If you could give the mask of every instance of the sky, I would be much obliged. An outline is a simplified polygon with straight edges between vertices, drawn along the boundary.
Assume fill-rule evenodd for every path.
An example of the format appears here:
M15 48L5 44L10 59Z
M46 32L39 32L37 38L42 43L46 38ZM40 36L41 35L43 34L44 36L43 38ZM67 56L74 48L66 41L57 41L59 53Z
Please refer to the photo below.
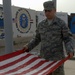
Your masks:
M49 0L11 0L11 5L18 6L20 7L33 9L38 11L42 11L43 9L43 2L47 1ZM57 12L67 12L68 14L73 13L75 13L75 0L57 0ZM0 4L3 4L3 0L0 0Z

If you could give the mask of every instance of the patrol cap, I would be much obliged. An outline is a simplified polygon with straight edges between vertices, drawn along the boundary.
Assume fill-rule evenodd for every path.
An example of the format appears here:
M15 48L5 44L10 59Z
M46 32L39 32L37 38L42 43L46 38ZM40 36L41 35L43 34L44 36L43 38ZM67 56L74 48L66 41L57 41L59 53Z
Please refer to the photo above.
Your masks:
M45 10L51 10L55 8L54 2L52 1L47 1L43 3L44 9Z

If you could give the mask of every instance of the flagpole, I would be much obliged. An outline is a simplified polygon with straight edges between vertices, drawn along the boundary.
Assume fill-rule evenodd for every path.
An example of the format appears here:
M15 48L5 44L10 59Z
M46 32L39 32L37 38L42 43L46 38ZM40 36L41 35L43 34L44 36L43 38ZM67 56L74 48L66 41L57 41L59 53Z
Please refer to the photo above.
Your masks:
M13 52L13 36L12 23L12 19L11 6L11 0L3 0L3 5L4 19L4 24L5 38L5 54L7 54Z
M57 0L51 0L54 1L55 7L57 11L57 5L56 7Z

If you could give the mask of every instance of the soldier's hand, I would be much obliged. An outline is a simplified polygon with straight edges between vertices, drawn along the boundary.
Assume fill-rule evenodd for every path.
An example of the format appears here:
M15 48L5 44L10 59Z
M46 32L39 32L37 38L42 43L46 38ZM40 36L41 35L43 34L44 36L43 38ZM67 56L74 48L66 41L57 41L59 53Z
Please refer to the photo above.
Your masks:
M75 55L73 53L69 53L70 58L71 58Z
M28 46L26 45L25 44L23 48L24 52L28 52Z

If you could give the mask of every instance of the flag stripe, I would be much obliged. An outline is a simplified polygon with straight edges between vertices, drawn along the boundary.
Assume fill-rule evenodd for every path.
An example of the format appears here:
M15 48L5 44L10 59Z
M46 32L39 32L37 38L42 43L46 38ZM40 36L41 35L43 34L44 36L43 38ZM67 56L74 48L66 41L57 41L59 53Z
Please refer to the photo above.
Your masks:
M19 75L22 75L25 74L26 75L26 73L27 73L34 70L34 69L30 70L30 66L32 67L34 65L35 66L35 64L32 64L25 67L25 68L22 69L22 70L20 70L17 72ZM12 74L15 74L16 72L12 73ZM43 62L44 63L44 62ZM30 70L30 71L29 70Z
M4 60L6 60L13 57L18 55L24 53L24 50L19 50L19 51L8 54L1 56L0 57L0 62Z
M59 62L48 71L47 73L50 73L54 71L62 64L70 58L70 56L68 56L64 59L60 60L60 62Z
M25 67L29 65L31 63L38 59L37 57L36 57L32 59L27 62L26 63L21 65L14 69L7 72L8 73L14 72L20 70L20 69Z
M34 66L33 66L29 69L25 71L24 70L21 74L20 72L21 75L24 74L25 74L31 71L36 69L40 66L46 62L47 61L40 61L39 63Z
M56 62L48 68L43 72L40 73L40 75L47 75L48 74L48 70L49 72L53 66L54 66L59 62L61 61L58 61ZM51 70L50 74L52 72ZM38 73L38 75L39 75L39 74Z
M26 75L31 75L39 71L45 67L47 65L51 63L48 62L46 62L44 63L36 69L33 70L25 74Z
M6 72L6 71L12 70L12 69L15 69L15 67L19 67L19 66L22 66L23 64L26 64L28 61L30 61L31 58L34 58L33 56L28 57L27 59L17 63L13 65L3 69ZM1 69L0 71L2 71ZM30 58L30 59L29 59ZM22 65L21 64L22 64ZM21 67L20 68L21 68Z
M28 54L26 53L24 54L20 54L20 55L9 58L6 60L4 60L0 62L0 66L7 64L10 62L12 62L18 59L19 59L24 56Z
M8 63L2 66L0 66L0 70L4 69L5 68L9 67L9 66L13 66L15 64L19 62L22 61L31 55L30 54L27 54L26 56L22 57L17 60L14 59L16 61L12 61L12 62L9 61L10 63ZM13 60L13 59L12 60Z
M17 64L15 64L12 66L9 67L10 67L3 70L9 71L5 73L13 72L16 71L24 67L25 67L31 63L36 60L39 59L38 61L40 60L40 61L45 59L40 59L39 58L32 55L28 58L21 62L19 62L20 64L17 63ZM29 58L31 59L28 61ZM14 67L18 66L17 68ZM20 65L19 67L18 65ZM27 62L26 62L27 61ZM23 63L22 62L23 62ZM21 65L22 64L22 65ZM12 68L11 67L12 67ZM10 68L11 68L11 69ZM13 70L12 70L13 69Z
M23 50L19 50L21 51L14 52L6 55L0 56L0 75L46 75L51 73L62 64L67 60L71 57L68 57L62 60L56 61L48 61L37 56L26 52L23 52Z
M49 64L45 67L39 71L33 74L33 75L37 75L37 74L42 72L44 70L51 66L51 65L55 63L55 61L53 62L50 64Z

